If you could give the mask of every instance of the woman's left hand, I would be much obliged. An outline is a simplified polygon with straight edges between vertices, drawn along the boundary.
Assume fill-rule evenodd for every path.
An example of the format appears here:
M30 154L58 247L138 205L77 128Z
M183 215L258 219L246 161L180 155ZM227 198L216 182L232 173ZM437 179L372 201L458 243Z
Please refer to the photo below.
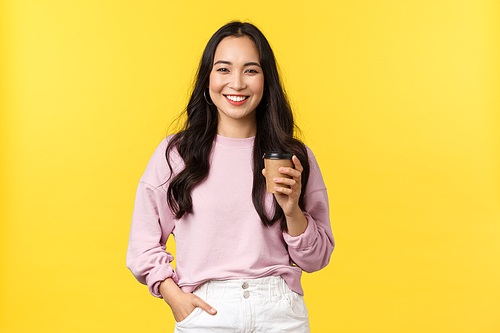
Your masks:
M298 204L302 189L301 176L303 168L298 158L294 155L292 158L295 168L287 167L281 167L279 170L280 173L290 176L292 178L274 178L273 181L278 184L288 185L290 188L279 186L273 188L278 192L274 194L277 201L283 210L286 219L287 227L287 232L292 236L298 236L306 230L308 223L306 218ZM265 168L263 171L265 177Z
M292 178L274 178L273 181L278 184L288 185L290 188L278 186L274 188L278 193L275 193L276 200L283 210L286 217L297 216L298 213L302 214L301 210L298 204L301 191L301 176L303 169L299 159L295 155L291 158L295 168L287 167L280 167L279 172ZM263 171L265 177L265 168Z

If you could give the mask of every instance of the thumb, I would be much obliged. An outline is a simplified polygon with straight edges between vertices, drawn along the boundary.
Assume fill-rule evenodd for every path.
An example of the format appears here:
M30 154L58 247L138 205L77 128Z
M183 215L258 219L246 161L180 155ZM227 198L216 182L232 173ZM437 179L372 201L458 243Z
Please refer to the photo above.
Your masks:
M265 178L266 176L266 172L265 167L263 170L262 168L262 173Z
M197 297L193 303L195 306L200 308L208 313L212 315L215 315L217 312L217 310L205 302L201 299Z

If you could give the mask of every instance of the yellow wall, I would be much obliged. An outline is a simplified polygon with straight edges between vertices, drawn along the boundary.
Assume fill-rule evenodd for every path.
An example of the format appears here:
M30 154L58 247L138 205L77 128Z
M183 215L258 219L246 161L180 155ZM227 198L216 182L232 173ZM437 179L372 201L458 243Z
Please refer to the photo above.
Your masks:
M397 1L218 1L4 0L0 8L1 95L0 332L125 332L172 331L174 321L167 304L150 296L125 268L125 253L136 185L152 152L183 105L203 47L216 29L231 19L249 20L261 27L275 49L305 140L318 157L329 190L332 225L337 244L330 265L322 271L303 277L313 332L500 332L500 68L500 7L498 1L475 0Z

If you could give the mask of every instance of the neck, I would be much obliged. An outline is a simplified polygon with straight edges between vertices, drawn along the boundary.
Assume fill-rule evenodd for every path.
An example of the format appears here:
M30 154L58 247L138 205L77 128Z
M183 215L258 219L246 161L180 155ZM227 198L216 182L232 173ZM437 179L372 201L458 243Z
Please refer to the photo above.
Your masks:
M257 129L257 125L255 120L249 122L233 121L235 122L225 120L224 122L220 117L219 122L217 130L217 134L225 137L232 138L240 139L252 137L256 135Z

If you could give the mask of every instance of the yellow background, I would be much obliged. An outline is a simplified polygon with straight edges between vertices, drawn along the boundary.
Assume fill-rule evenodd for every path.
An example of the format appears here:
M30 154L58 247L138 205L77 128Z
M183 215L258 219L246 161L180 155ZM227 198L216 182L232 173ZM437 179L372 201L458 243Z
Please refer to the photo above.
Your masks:
M1 117L0 332L172 332L174 321L167 304L150 296L124 266L135 189L152 151L169 130L169 125L184 106L203 47L216 29L232 19L250 20L260 27L273 46L306 143L315 151L329 190L332 226L337 245L328 268L303 277L313 332L500 332L500 16L500 2L483 0L389 1L218 1L4 0L0 6L1 60Z

